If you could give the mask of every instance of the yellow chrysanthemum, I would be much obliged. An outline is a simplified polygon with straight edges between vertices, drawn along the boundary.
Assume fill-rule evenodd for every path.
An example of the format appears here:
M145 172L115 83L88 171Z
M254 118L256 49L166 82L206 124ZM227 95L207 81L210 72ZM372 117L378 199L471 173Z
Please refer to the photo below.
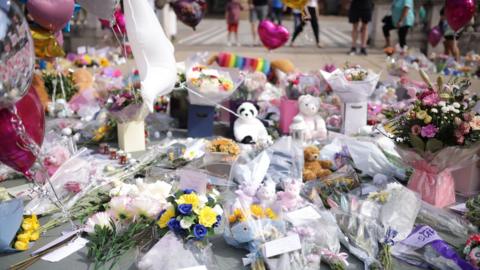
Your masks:
M427 124L431 123L432 119L433 118L429 115L427 115L424 120L424 123Z
M29 246L28 242L16 241L14 245L14 248L17 250L23 251L28 250Z
M252 215L257 218L262 218L264 217L264 213L263 209L260 205L254 204L252 204L250 208Z
M175 217L175 209L172 207L170 207L161 215L157 223L160 228L166 228L168 225L169 220L174 217Z
M196 193L193 192L189 194L184 194L179 197L176 201L178 205L183 204L191 204L193 208L196 208L199 204L200 202L198 197Z
M101 59L100 57L99 63L101 67L106 67L110 66L109 60L107 58L103 57Z
M35 241L39 239L40 235L40 231L39 230L35 230L37 231L32 232L30 236L30 240L33 241Z
M31 233L27 232L23 232L23 233L17 235L17 241L19 241L27 243L30 241L31 237Z
M199 215L199 223L204 226L208 228L212 227L217 221L217 213L210 207L207 206L200 210Z
M427 117L427 112L422 110L416 113L416 117L421 120L425 119L426 115Z
M266 208L265 211L265 215L269 218L273 220L276 220L278 218L276 213L270 208Z
M228 219L229 221L229 223L235 223L237 220L237 216L235 215L230 215Z

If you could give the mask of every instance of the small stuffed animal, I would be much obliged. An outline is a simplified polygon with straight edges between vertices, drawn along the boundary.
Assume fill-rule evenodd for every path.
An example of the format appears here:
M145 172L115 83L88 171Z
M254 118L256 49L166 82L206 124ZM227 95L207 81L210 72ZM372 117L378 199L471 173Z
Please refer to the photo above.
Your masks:
M281 191L277 192L277 201L279 205L280 206L281 206L283 210L289 211L294 209L302 200L300 193L303 183L299 182L301 181L292 180L290 182L286 182L285 185L285 191Z
M327 131L325 122L323 118L319 114L320 107L321 103L320 98L315 97L310 95L301 95L298 100L298 104L299 112L296 117L298 119L302 118L307 127L305 131L305 139L308 140L317 139L321 140L326 139L327 135Z
M258 142L265 142L272 141L265 127L261 121L257 118L258 112L257 108L252 103L248 102L243 102L238 108L236 113L241 116L235 120L234 125L234 136L236 140L241 143L248 144L254 144Z
M325 160L318 160L320 151L316 146L309 146L304 149L304 164L303 177L304 181L315 180L331 174L332 173L330 169L333 165L331 161Z
M256 193L256 196L260 203L269 204L276 200L276 196L275 192L276 190L276 186L274 181L269 179L268 178L258 190Z

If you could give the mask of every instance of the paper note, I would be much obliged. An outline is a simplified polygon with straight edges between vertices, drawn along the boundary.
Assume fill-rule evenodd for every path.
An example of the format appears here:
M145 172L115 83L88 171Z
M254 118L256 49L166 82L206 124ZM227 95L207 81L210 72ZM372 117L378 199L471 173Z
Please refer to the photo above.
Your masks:
M83 248L88 242L88 240L80 237L78 237L72 242L68 243L68 244L53 251L43 256L42 259L43 260L51 262L57 262L67 257L77 251Z
M265 243L264 247L265 255L267 258L275 256L293 251L301 249L301 245L300 238L298 234L293 234L286 237Z
M320 214L311 206L308 206L291 212L288 212L286 215L287 219L293 226L297 226L302 225L309 222L313 220L316 220L321 218Z
M450 207L450 209L456 212L463 214L467 212L466 203L460 203L462 204L455 205Z
M84 230L83 229L79 229L74 231L68 232L64 234L58 238L40 248L31 253L32 256L34 256L39 253L56 245L70 238L75 235L75 234L80 233Z

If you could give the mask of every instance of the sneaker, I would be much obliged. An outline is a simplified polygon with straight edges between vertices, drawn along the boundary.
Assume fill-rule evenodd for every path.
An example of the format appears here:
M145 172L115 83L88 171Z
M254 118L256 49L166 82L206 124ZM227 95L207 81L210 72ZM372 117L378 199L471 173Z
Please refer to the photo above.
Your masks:
M367 48L361 48L360 53L360 55L367 56L368 55L366 49Z
M356 55L356 48L354 47L353 46L348 54L351 56Z

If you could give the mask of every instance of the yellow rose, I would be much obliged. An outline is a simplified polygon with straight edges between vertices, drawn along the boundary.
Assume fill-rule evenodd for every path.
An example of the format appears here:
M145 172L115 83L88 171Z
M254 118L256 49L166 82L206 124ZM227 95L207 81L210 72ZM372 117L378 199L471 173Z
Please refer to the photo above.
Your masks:
M175 217L175 209L172 207L170 207L161 215L157 223L161 229L166 228L168 225L169 220L174 217Z
M199 215L199 223L204 226L208 228L212 227L217 221L217 213L210 207L207 206L200 210Z
M252 204L250 208L252 215L257 218L263 218L264 216L263 210L261 206L256 204Z
M183 204L191 204L194 209L198 206L200 202L198 196L193 192L189 194L184 194L179 197L176 201L178 205Z
M33 241L35 241L39 239L40 235L40 231L39 230L35 230L37 231L32 232L30 236L30 240Z
M99 63L101 67L108 67L110 64L107 58L103 57L101 58L100 59Z
M277 216L275 212L270 208L266 208L265 211L266 216L271 219L274 220L278 219L277 218Z
M27 232L23 232L23 233L17 235L17 241L19 241L27 243L30 241L31 237L31 233Z
M16 241L14 245L14 248L17 250L23 251L28 250L29 246L28 241L27 243L20 241Z
M428 115L427 114L424 120L424 123L427 124L428 124L432 121L432 117Z
M427 115L426 111L420 111L416 113L416 117L421 120L423 120Z
M33 230L34 223L31 218L25 218L22 223L22 229L25 231L29 231Z

